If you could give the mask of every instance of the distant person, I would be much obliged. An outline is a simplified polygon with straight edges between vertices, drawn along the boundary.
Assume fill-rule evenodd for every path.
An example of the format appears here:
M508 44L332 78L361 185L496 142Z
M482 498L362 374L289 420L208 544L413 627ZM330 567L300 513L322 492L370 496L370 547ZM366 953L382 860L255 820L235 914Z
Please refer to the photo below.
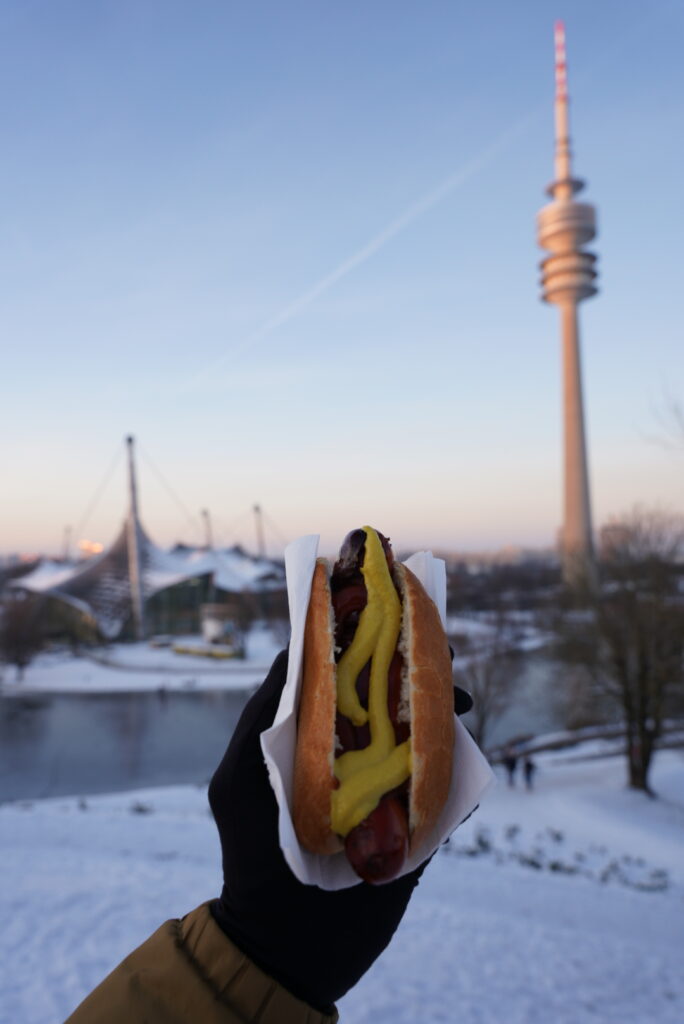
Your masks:
M509 748L503 758L503 763L506 770L509 787L513 787L515 783L515 774L517 763L517 758L513 750Z
M533 788L533 782L536 771L536 766L531 756L527 755L524 760L523 769L526 787L530 792Z

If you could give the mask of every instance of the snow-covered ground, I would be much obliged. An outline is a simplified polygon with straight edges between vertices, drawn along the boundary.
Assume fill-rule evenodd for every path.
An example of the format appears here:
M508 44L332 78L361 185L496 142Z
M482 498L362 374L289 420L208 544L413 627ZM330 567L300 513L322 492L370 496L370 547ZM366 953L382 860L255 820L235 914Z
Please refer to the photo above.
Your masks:
M266 626L256 626L247 634L245 659L215 659L200 655L177 654L169 647L154 647L147 643L121 643L94 650L91 655L74 656L66 649L43 653L35 658L25 670L23 681L17 681L14 668L5 667L0 678L0 690L3 696L22 696L37 692L110 692L140 690L168 690L249 688L262 681L275 656L283 646ZM177 637L173 642L201 645L200 637Z
M22 680L18 681L14 667L0 664L0 696L21 696L41 692L65 693L128 692L135 690L248 689L262 680L276 655L286 643L285 636L276 636L266 623L256 623L246 636L244 659L218 658L175 652L171 646L159 647L148 642L114 643L102 648L86 649L76 656L67 648L47 651L36 656L26 669ZM455 653L454 668L464 668L472 658L486 656L495 643L507 645L511 651L537 651L548 641L528 616L507 620L505 631L499 632L491 615L480 614L467 617L452 616L449 620L450 636L468 640L468 653ZM173 644L189 648L201 646L203 642L199 636L173 637Z
M618 758L577 763L551 754L539 757L535 791L510 790L503 782L488 794L483 805L434 858L391 945L359 985L340 1002L341 1019L349 1024L407 1024L457 1021L461 1024L582 1024L586 1022L681 1024L684 1014L684 757L680 751L663 751L657 757L652 781L662 798L653 801L624 789L624 763ZM58 1024L117 962L167 918L181 914L220 891L219 847L203 789L184 787L88 798L62 799L0 806L0 1024Z
M549 643L550 637L538 627L536 616L532 612L518 611L509 611L502 617L492 612L472 612L468 614L448 615L446 625L447 633L456 648L455 666L462 667L473 657L490 655L496 649L500 653L505 650L512 652L533 651L541 649Z

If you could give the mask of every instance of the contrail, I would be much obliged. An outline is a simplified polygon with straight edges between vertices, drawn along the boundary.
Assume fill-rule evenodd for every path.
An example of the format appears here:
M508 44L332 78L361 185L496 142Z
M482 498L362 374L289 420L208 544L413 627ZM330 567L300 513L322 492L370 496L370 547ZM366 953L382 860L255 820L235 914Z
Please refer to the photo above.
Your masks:
M198 386L225 364L253 347L308 306L353 270L365 262L408 226L447 197L487 164L517 136L523 132L540 111L549 104L541 103L523 117L506 129L479 154L470 160L461 168L415 202L403 213L392 221L360 249L300 296L269 319L256 330L245 337L232 348L200 370L189 382L189 387Z

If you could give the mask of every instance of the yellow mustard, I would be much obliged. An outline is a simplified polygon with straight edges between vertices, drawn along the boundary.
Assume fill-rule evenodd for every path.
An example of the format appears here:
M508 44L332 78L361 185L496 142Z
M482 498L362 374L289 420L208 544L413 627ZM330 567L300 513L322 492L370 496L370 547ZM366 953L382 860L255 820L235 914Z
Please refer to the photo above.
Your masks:
M362 570L367 591L367 603L361 613L354 640L340 660L337 669L337 705L340 712L358 726L369 722L371 741L364 750L348 751L335 761L335 774L341 785L332 793L331 812L332 829L344 837L374 810L383 794L401 784L410 774L410 739L397 746L388 710L388 672L400 632L402 608L387 565L381 542L375 530L364 526L366 535L365 554ZM368 708L367 712L361 705L356 690L356 679L370 658L371 662Z

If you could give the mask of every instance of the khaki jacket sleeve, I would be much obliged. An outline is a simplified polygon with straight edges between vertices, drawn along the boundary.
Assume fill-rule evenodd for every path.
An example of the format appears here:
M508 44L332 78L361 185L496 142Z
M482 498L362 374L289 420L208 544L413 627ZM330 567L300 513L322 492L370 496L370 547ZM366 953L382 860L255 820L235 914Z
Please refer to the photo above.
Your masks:
M206 903L183 918L167 921L145 942L121 962L68 1018L67 1024L230 1024L335 1024L339 1014L324 1015L296 998L249 960L218 927Z

